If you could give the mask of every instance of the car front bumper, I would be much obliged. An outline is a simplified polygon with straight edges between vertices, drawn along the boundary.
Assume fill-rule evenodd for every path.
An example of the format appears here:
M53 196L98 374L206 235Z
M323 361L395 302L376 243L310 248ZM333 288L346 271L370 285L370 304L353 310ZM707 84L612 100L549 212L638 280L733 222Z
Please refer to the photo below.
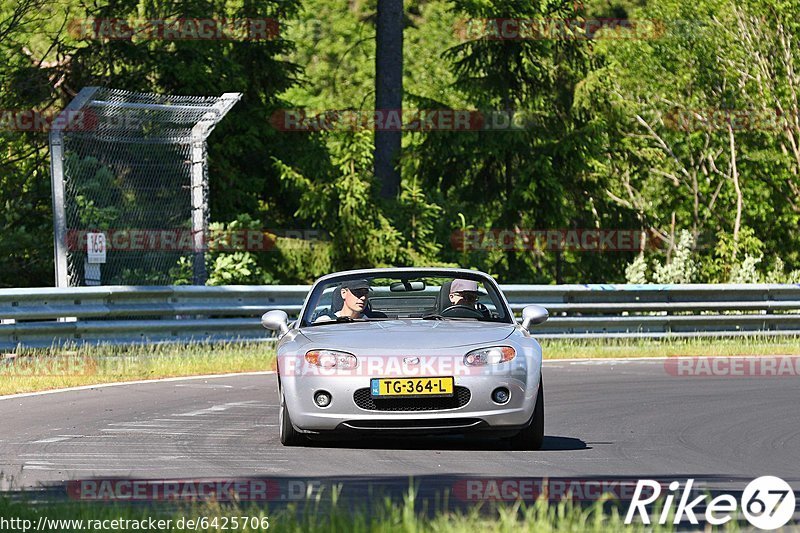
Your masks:
M539 360L529 362L522 359L505 367L501 365L480 368L454 369L454 386L468 389L470 398L464 405L444 409L414 410L394 407L390 410L362 408L353 397L358 390L363 397L364 389L369 389L371 378L386 378L421 377L413 374L344 376L340 375L281 375L281 385L291 420L298 431L311 434L333 432L427 433L465 433L475 431L517 430L525 427L532 418L540 380L541 365ZM492 400L492 392L499 387L506 387L510 392L509 401L501 405ZM332 396L331 404L323 408L315 404L314 397L318 391L326 391ZM413 409L430 406L430 399L422 397ZM414 400L405 399L405 405L413 404Z

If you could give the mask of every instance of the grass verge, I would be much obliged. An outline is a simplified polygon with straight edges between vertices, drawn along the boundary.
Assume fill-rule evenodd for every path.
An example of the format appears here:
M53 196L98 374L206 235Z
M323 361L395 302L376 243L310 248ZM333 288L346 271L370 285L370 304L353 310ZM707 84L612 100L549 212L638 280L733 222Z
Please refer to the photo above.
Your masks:
M800 355L800 337L780 337L754 336L733 338L677 338L660 340L656 339L618 339L596 340L556 340L544 339L540 341L545 359L598 358L623 358L689 356L745 356Z
M275 368L275 346L267 343L238 343L209 343L120 346L103 345L99 346L85 345L53 349L23 349L0 356L0 395L4 395L86 385L187 376L270 370ZM800 355L800 338L760 337L724 339L675 339L541 340L545 359L594 358L627 358L681 356Z
M501 532L582 532L630 531L675 532L673 524L645 526L635 522L629 526L624 523L625 508L602 498L588 506L581 506L569 500L553 503L540 499L529 505L519 502L489 510L476 507L468 511L429 513L416 502L412 489L402 502L383 501L363 502L354 509L332 497L330 504L321 509L319 500L306 502L299 508L294 504L276 511L255 505L245 506L204 502L191 504L156 504L152 506L74 502L29 505L0 497L0 516L7 520L17 519L17 528L10 531L34 530L41 517L45 517L45 530L60 533L110 530L103 521L120 520L135 521L162 520L157 531L220 531L224 523L224 530L234 532L276 531L313 533L318 532L435 532L439 533L484 531ZM116 530L136 530L131 523L117 522ZM738 523L731 521L720 531L739 531ZM238 518L236 528L233 521L234 516Z
M102 345L98 346L85 345L53 349L22 349L12 354L4 354L0 361L0 395L95 384L199 375L271 370L275 368L275 351L273 345L265 343L194 343L190 344L166 344L123 346Z

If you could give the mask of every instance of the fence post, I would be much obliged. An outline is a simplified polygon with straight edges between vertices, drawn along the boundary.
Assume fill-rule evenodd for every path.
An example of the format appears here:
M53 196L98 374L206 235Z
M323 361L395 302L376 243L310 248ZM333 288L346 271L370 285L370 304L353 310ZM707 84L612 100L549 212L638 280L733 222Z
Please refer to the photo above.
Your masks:
M219 121L241 98L241 93L224 93L211 109L192 129L192 181L191 186L193 254L193 285L205 285L207 278L205 262L205 251L207 246L209 213L208 200L208 171L206 139Z
M69 287L67 264L67 228L65 206L64 167L64 158L63 145L64 129L71 123L71 119L93 96L97 91L99 87L84 87L59 115L55 121L49 134L49 141L51 160L51 180L54 226L54 241L55 287Z

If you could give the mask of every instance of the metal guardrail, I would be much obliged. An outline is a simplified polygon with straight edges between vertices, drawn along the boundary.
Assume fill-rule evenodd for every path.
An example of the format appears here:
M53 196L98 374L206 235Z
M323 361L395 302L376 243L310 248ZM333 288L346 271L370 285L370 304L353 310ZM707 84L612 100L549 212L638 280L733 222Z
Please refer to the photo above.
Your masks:
M298 314L310 286L235 286L219 287L197 286L114 286L66 288L0 289L0 349L13 349L19 345L33 347L76 342L138 343L143 342L246 340L270 340L270 336L260 325L259 317L268 310L282 309L293 315ZM552 316L546 323L533 329L538 338L668 337L762 335L800 335L800 285L775 285L769 284L729 285L505 285L501 287L517 315L526 304L537 303L547 308Z

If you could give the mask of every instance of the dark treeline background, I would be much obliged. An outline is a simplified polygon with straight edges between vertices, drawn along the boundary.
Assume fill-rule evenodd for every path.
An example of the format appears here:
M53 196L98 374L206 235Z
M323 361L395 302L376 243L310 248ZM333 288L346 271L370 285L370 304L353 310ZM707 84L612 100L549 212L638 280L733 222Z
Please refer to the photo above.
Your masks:
M305 283L330 270L384 265L449 265L483 269L507 283L669 282L800 282L800 45L800 2L793 0L600 0L582 4L558 0L405 0L404 108L502 111L525 116L524 128L513 130L404 132L399 196L381 201L373 174L373 131L286 132L275 128L270 120L278 109L369 110L374 107L375 0L100 0L0 0L0 109L57 112L84 86L95 85L162 94L209 95L243 91L244 97L210 136L211 215L215 228L311 229L326 237L318 241L282 238L272 252L209 253L210 283ZM0 124L0 286L49 286L53 284L52 218L47 133L20 133ZM73 22L94 18L150 19L270 17L281 21L280 37L266 41L120 40L81 38ZM459 248L455 233L474 230L545 230L550 229L643 230L648 237L641 252L493 248L487 240L478 251ZM472 20L510 17L539 21L613 19L634 21L625 28L603 30L587 35L556 29L561 37L512 40L482 38ZM189 280L188 262L175 267L176 284Z

